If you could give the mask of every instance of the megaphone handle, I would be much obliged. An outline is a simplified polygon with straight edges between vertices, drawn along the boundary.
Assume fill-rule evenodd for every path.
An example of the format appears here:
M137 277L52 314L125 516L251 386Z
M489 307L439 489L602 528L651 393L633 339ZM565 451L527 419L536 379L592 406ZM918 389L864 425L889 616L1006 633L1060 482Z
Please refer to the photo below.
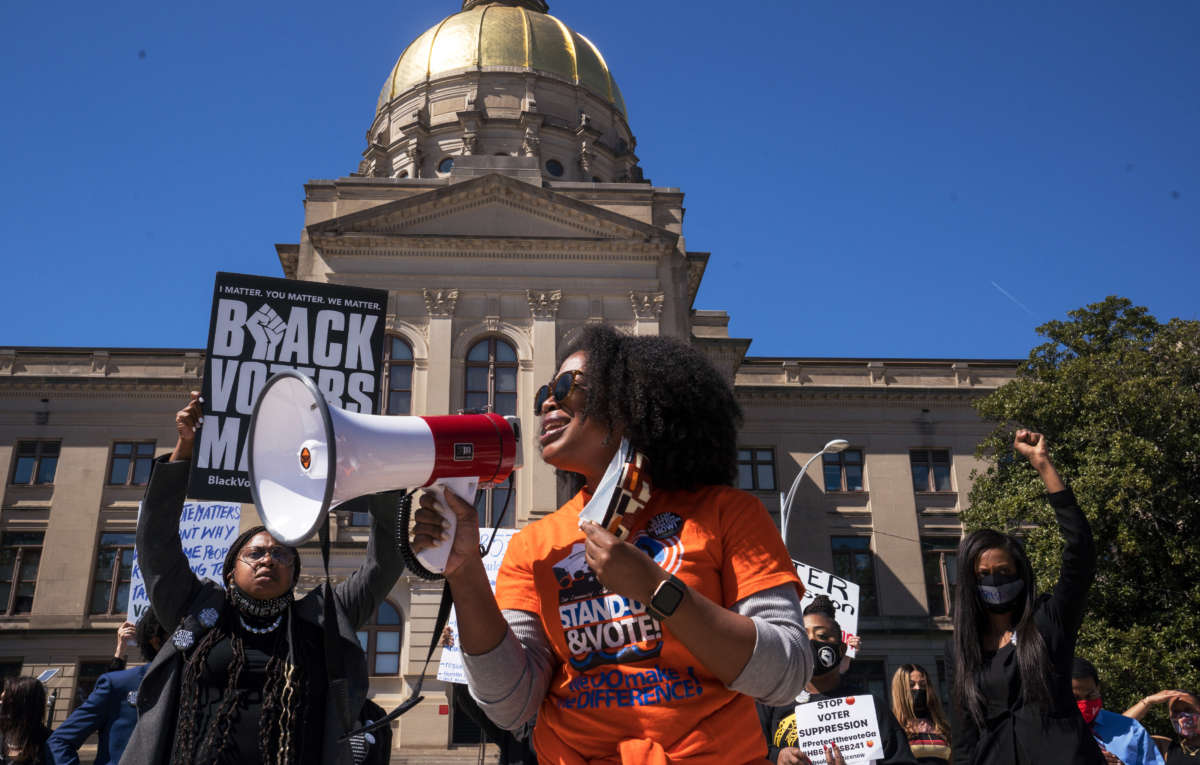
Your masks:
M441 478L431 487L441 495L439 508L446 526L447 540L417 554L418 561L430 572L440 574L444 569L450 553L457 526L457 517L450 509L444 494L446 490L453 492L469 504L474 503L478 482L478 477L467 477L463 478Z

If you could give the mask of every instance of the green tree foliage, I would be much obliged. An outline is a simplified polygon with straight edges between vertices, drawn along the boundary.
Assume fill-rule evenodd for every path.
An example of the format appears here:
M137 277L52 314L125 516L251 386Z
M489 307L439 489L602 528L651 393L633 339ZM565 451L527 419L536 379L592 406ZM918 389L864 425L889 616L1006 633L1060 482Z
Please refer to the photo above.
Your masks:
M1076 652L1096 664L1104 685L1105 707L1120 712L1144 696L1166 687L1200 691L1200 322L1174 319L1164 324L1125 298L1111 297L1070 313L1070 321L1050 321L1037 329L1048 341L1034 348L1014 379L977 403L980 415L997 426L979 449L991 466L975 481L963 519L968 530L990 527L1021 534L1027 541L1040 591L1049 591L1057 580L1062 542L1038 477L1024 460L1014 459L1011 445L1015 428L1024 425L1047 435L1054 464L1074 491L1091 524L1098 547L1098 572L1088 597L1088 611ZM1154 734L1172 733L1160 706L1144 721Z

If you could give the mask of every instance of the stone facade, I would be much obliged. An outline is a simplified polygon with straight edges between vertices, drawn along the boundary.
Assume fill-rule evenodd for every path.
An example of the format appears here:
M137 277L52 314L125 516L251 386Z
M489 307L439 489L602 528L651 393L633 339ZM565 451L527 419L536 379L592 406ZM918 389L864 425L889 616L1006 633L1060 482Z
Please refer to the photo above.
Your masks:
M304 222L298 242L275 245L283 276L388 290L387 331L411 348L411 414L442 414L467 407L467 353L479 341L497 337L515 350L515 404L526 433L537 432L531 405L535 389L553 376L559 355L586 324L605 321L631 333L680 336L702 349L733 384L746 416L739 446L752 453L759 497L774 514L800 467L830 439L844 438L862 458L862 486L826 492L819 458L800 486L789 526L794 556L828 571L857 561L875 592L878 613L861 619L865 646L855 666L874 685L903 662L918 661L938 675L950 624L929 596L937 549L956 544L978 444L986 432L971 402L1014 376L1016 362L979 360L770 358L746 356L751 340L728 337L728 315L693 306L710 254L687 251L682 234L683 193L643 181L614 81L606 92L578 68L551 73L531 67L486 67L478 57L475 64L424 74L409 89L394 93L395 70L380 102L357 173L305 185ZM43 533L32 608L13 614L11 596L0 616L0 665L32 675L49 666L62 670L50 685L61 690L55 721L66 715L82 669L108 660L120 615L93 615L91 601L101 534L133 533L141 487L109 484L115 443L150 443L158 455L174 446L173 413L199 385L202 351L174 349L17 348L0 348L0 467L7 471L0 504L0 533ZM404 577L388 599L401 617L400 673L371 678L375 701L389 709L409 694L431 639L440 586ZM446 746L452 729L440 683L428 678L425 702L397 722L397 748ZM553 474L526 439L523 469L516 474L516 525L522 525L553 510L562 500ZM53 483L15 484L18 442L60 443ZM331 516L338 577L355 568L366 537L346 512ZM929 449L949 457L949 482L937 490L915 491L910 461ZM500 5L468 0L470 13L519 11L528 19L546 10L543 2L511 0ZM315 586L320 557L312 545L305 548L303 588ZM561 177L547 171L547 158L558 158L565 169ZM850 540L851 553L833 551L833 539ZM252 506L243 509L243 527L258 522Z

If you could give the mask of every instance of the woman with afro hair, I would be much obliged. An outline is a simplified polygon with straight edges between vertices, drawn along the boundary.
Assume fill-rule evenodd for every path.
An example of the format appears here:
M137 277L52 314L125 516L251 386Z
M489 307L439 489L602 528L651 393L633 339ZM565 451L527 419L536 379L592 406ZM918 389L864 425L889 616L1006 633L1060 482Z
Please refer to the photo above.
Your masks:
M593 325L569 348L554 379L538 393L534 404L541 423L536 437L545 463L577 477L582 489L558 511L522 529L511 541L493 595L481 562L476 510L450 493L445 498L458 521L445 574L455 601L470 693L496 725L513 730L536 716L533 739L539 763L593 763L723 765L765 762L766 745L758 725L755 699L771 704L789 703L808 681L812 660L801 623L800 586L776 526L759 500L731 486L737 474L736 446L740 412L729 384L695 348L670 338L629 336L603 325ZM624 517L621 537L579 516L625 439L642 456L652 491L644 506ZM446 534L434 495L424 495L414 529L414 549L424 549Z
M248 529L232 542L222 568L223 588L194 576L182 551L178 526L201 409L195 392L190 403L175 416L179 440L170 458L154 465L137 529L137 552L153 610L170 636L148 669L137 694L138 721L121 761L138 765L325 765L349 765L361 761L361 751L340 739L359 719L368 687L366 658L354 632L367 621L403 571L402 561L393 544L376 544L395 535L378 520L388 513L372 513L375 518L363 565L334 589L332 603L327 605L324 588L316 588L297 601L293 593L301 571L298 549L277 542L262 525ZM342 656L345 677L332 679L326 671L326 655ZM329 618L337 621L334 654L326 652L324 625Z

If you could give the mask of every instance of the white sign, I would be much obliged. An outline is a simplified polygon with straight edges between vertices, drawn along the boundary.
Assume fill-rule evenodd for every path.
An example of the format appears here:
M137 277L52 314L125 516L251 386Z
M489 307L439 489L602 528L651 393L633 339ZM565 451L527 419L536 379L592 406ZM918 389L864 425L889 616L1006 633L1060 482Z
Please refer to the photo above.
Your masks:
M187 557L191 570L201 579L209 579L223 586L221 576L224 559L232 542L240 531L241 505L236 503L210 502L185 502L180 515L179 534L183 553ZM128 621L136 623L150 604L143 577L135 549L128 602Z
M467 681L460 647L456 611L452 608L447 622L446 637L433 635L433 639L442 642L442 653L437 675L438 680L465 685ZM502 528L496 530L494 542L488 554L483 559L490 586L495 591L498 573L510 540L517 530ZM480 529L481 541L492 540L492 529Z
M807 606L819 595L825 595L830 598L837 613L836 619L843 632L843 643L847 642L850 637L858 635L858 616L860 592L859 585L809 565L793 560L796 571L805 589L801 604L802 608ZM853 657L858 653L855 649L849 649L847 654Z
M863 695L828 699L797 705L795 713L796 731L799 749L816 765L825 765L823 745L832 741L836 743L847 765L853 765L883 758L883 747L873 698L869 695Z

